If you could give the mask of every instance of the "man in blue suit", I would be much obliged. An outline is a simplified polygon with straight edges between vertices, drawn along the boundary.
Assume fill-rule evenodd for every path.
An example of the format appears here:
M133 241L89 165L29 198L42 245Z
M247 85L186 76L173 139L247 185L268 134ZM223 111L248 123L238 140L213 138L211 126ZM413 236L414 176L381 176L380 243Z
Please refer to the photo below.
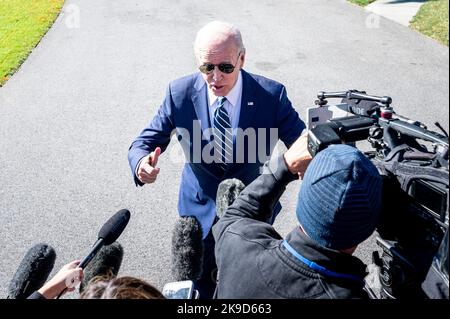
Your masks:
M279 83L261 76L248 73L242 69L245 61L245 51L240 31L228 23L214 21L203 27L197 34L194 46L196 57L200 72L176 80L170 83L167 89L165 98L157 114L130 146L128 157L135 183L140 186L155 182L159 171L156 166L160 154L168 147L172 133L176 134L182 146L186 159L180 185L178 208L180 216L196 216L202 228L205 251L202 277L196 284L202 298L211 297L216 283L211 278L211 270L215 268L214 241L210 230L216 219L215 202L217 189L220 182L229 178L237 178L247 185L260 175L260 169L271 153L276 143L280 138L288 148L300 135L306 126L292 106L287 96L285 87ZM281 209L279 204L273 216Z

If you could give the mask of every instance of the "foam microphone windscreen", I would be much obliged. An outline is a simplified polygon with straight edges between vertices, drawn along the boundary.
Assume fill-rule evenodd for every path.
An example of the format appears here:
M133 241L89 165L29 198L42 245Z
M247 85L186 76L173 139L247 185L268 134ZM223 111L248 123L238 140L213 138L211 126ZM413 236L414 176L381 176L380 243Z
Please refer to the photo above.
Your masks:
M25 299L35 291L41 288L47 279L54 266L56 255L55 251L51 246L41 243L30 248L22 260L11 281L8 288L8 298L13 299Z
M218 218L222 217L226 210L234 201L238 196L241 191L246 187L243 182L238 179L232 178L234 179L227 179L223 181L219 184L217 193L216 198L216 213Z
M127 225L130 218L130 212L126 209L122 209L115 214L103 225L98 234L98 239L103 238L105 246L112 243L117 240L117 239L121 234Z
M116 277L120 268L122 262L123 256L123 248L117 241L107 246L103 246L84 269L84 275L83 280L80 285L80 294L93 278L98 276L105 277Z
M172 268L172 273L176 281L190 280L194 281L200 279L202 272L204 245L203 244L201 226L196 218L192 216L183 216L178 219L173 230L172 241L172 260L171 264Z

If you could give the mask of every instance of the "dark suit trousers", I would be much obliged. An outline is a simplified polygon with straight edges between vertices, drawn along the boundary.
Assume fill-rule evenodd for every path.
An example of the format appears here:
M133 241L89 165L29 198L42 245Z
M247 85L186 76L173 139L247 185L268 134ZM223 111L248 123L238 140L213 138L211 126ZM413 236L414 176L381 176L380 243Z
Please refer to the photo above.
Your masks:
M203 268L201 278L197 281L194 282L194 287L198 290L200 295L200 299L212 299L216 286L216 281L217 269L214 250L215 246L215 241L211 229L207 236L203 241L204 248L203 263Z

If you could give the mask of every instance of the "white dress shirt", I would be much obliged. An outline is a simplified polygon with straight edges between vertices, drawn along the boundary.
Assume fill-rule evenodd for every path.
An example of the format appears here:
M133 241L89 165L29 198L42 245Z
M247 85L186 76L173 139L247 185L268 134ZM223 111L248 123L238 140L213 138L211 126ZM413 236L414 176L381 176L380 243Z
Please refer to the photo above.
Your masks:
M242 93L242 75L240 71L238 77L238 78L235 84L228 94L224 97L227 99L224 105L230 119L231 124L233 131L233 135L235 138L237 126L238 128L241 107ZM218 97L214 95L212 91L208 88L208 98L209 112L211 127L214 122L214 113L218 106Z

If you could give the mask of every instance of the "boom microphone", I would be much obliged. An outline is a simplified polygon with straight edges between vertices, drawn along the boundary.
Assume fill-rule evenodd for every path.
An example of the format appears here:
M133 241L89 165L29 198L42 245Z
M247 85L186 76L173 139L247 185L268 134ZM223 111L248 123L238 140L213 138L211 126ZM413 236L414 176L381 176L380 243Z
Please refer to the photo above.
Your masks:
M221 218L227 209L234 201L238 196L241 191L246 187L243 182L238 179L232 178L234 179L227 179L223 181L219 184L216 199L216 213L218 218Z
M55 250L50 246L44 243L40 243L30 248L22 260L12 279L8 288L8 299L25 299L35 291L41 288L43 284L44 284L53 268L55 262L56 256Z
M93 258L101 248L103 246L112 244L121 234L127 225L130 218L130 212L126 209L122 209L114 215L103 225L98 234L98 239L94 245L91 249L90 253L80 262L79 267L84 269L87 265Z
M198 221L194 216L183 216L178 219L175 225L172 237L172 273L177 281L191 280L194 281L200 279L202 273L203 257L204 248L202 238L202 231L201 226Z
M106 277L116 277L120 268L123 257L123 248L117 241L107 246L103 246L91 261L84 270L84 275L83 280L80 285L80 292L81 294L92 278L99 276Z

